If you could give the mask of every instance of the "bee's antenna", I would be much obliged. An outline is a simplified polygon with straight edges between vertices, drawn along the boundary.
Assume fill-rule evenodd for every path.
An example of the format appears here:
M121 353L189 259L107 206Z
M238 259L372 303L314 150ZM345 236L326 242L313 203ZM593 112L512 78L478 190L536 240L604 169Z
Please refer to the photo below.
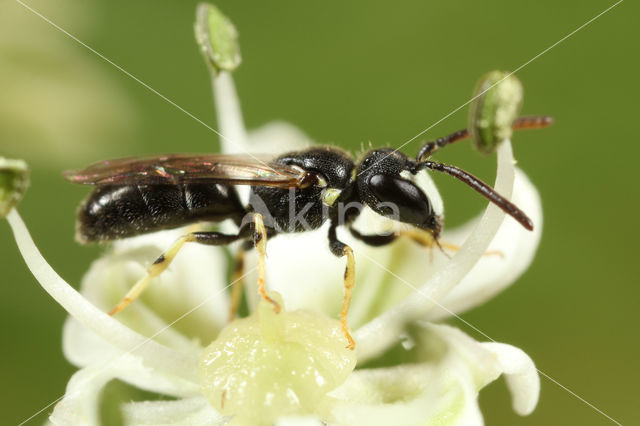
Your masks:
M533 230L533 224L530 218L520 209L508 200L500 195L490 186L466 171L457 167L435 162L428 160L415 163L412 169L412 173L415 173L426 168L432 170L446 173L465 183L511 216L528 230Z
M442 148L453 143L467 139L470 135L469 129L463 129L443 137L425 143L419 151L416 160L419 162L428 158L437 151ZM526 116L518 118L514 121L512 126L513 130L538 129L544 128L553 124L553 118L549 116Z

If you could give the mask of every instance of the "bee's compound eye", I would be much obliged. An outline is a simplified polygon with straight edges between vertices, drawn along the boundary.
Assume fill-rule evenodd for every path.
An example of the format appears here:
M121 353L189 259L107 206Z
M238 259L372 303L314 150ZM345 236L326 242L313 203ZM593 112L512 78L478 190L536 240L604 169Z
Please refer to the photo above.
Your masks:
M400 177L386 174L376 174L369 179L368 185L373 194L380 203L376 206L370 206L373 210L382 215L391 219L421 227L428 227L434 217L432 208L427 197L421 189L413 183Z

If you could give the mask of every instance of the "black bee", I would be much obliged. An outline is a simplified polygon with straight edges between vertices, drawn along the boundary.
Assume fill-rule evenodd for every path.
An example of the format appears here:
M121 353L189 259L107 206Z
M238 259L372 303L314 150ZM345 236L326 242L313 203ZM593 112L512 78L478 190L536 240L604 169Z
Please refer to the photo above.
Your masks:
M236 234L199 231L184 235L149 267L147 276L137 283L111 313L119 312L139 296L152 278L160 274L169 264L186 241L212 245L226 245L236 241L244 241L243 248L248 249L254 244L259 251L258 280L260 293L279 310L278 304L266 295L264 277L264 257L267 238L282 233L301 232L316 229L329 220L328 242L330 251L337 257L347 256L347 267L345 271L345 295L340 319L351 349L355 345L347 330L346 317L355 276L355 265L352 249L336 237L337 226L347 226L355 238L374 246L389 244L402 234L364 235L351 226L365 205L384 217L408 224L429 235L429 242L436 245L443 225L441 216L435 211L426 193L411 179L420 171L428 169L446 173L464 182L510 215L528 230L533 229L533 224L526 214L483 182L462 169L429 160L430 156L440 148L470 136L466 129L424 144L415 160L391 148L372 149L357 162L345 152L331 147L321 146L268 158L244 155L165 155L142 158L127 158L101 162L79 171L66 172L64 176L72 182L95 185L95 189L78 209L77 238L82 243L110 241L199 222L220 222L229 218L239 226ZM552 121L547 117L523 117L514 122L514 129L547 127ZM242 204L236 185L250 185L249 205ZM233 316L238 300L237 296L232 308ZM237 263L242 267L241 251Z

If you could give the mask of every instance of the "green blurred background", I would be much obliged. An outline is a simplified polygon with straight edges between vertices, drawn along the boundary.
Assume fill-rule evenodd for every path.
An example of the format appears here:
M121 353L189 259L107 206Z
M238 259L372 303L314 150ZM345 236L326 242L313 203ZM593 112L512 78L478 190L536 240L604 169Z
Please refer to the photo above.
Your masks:
M514 139L515 156L541 192L545 216L543 238L535 262L516 285L462 317L496 340L523 348L544 372L622 424L638 424L640 390L638 243L637 135L638 4L627 0L517 73L525 88L524 114L553 114L557 124L549 130L519 133ZM307 1L236 2L217 1L239 30L244 61L235 78L248 127L255 127L273 119L285 119L299 126L315 140L358 150L363 142L397 147L468 100L479 76L492 69L513 70L614 3L605 0L516 2L504 0L466 1ZM64 182L59 172L108 157L177 151L188 152L216 151L217 136L14 1L0 3L0 155L23 158L33 165L32 187L19 208L43 254L64 278L77 284L100 248L79 246L73 241L75 208L87 190ZM29 5L207 123L215 127L209 77L192 35L195 1L30 0ZM1 318L2 424L17 424L61 395L73 370L60 351L61 328L66 313L41 289L22 262L7 224L0 223ZM537 411L525 419L513 414L503 379L481 392L480 403L488 425L610 424L610 420L544 377ZM485 203L459 183L437 176L446 204L448 226L460 223L480 211ZM467 143L444 150L437 158L463 167L491 181L496 162L477 155ZM467 125L466 107L403 149L414 155L423 140L443 135ZM451 321L476 338L485 340L460 322ZM42 413L29 424L40 424L47 418Z

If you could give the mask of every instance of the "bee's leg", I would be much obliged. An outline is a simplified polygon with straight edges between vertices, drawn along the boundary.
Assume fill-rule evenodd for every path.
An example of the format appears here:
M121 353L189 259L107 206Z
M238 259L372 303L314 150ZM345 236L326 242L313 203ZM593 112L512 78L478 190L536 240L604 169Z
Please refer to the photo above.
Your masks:
M430 232L417 229L409 229L396 232L397 237L406 237L417 243L422 246L427 248L431 248L435 245L442 247L439 241L435 239L432 233Z
M439 244L442 249L448 250L453 252L457 252L461 247L458 245L451 243L450 243L439 241ZM502 251L498 250L488 250L483 253L483 256L497 256L501 258L504 258L504 254Z
M439 245L439 241L433 238L433 234L427 231L417 230L405 230L397 231L385 234L362 234L354 228L350 226L349 230L353 236L368 245L375 246L383 246L389 244L398 238L403 237L407 237L424 247L430 248L434 245Z
M360 234L355 228L349 228L352 235L366 244L373 246L382 246L390 243L400 237L407 237L424 247L431 248L435 245L444 250L448 250L454 252L459 250L460 246L450 243L444 242L440 240L435 240L429 231L411 230L400 231L388 234L380 235L375 234L369 235ZM487 256L498 255L496 256L504 257L503 253L497 249L484 252L483 256Z
M147 288L151 280L161 274L168 267L185 243L190 242L195 242L210 245L226 245L246 236L242 229L237 235L230 235L217 232L191 232L182 236L175 241L171 247L159 256L147 270L147 274L134 285L124 297L108 314L113 315L121 311L138 298L143 291Z
M253 240L258 256L257 268L258 278L258 289L261 297L271 303L274 307L275 312L279 314L281 307L277 302L267 295L266 290L266 255L267 235L267 231L264 225L262 215L258 213L253 213L252 217L253 229Z
M385 234L370 234L368 235L362 234L352 227L349 227L351 234L356 238L371 246L383 246L389 244L398 238L406 236L423 247L430 249L435 245L439 247L447 257L449 255L444 251L440 241L433 238L433 234L427 231L417 230L405 230L397 231Z
M458 245L442 241L434 238L431 232L419 230L409 230L401 231L396 234L399 237L405 236L426 248L432 248L435 244L447 257L448 255L445 250L456 252L461 248ZM498 250L489 250L484 253L483 256L491 256L495 255L500 257L504 257L503 253Z
M343 331L348 342L347 348L352 350L355 349L355 342L350 334L347 323L347 316L351 300L352 293L355 283L355 260L353 250L347 245L338 240L336 234L336 226L333 222L330 227L328 236L330 249L333 254L338 257L347 256L347 263L344 274L344 293L343 304L340 313L340 321Z
M389 244L399 237L396 233L380 234L372 234L368 235L362 234L354 228L350 226L349 230L353 237L363 242L368 245L376 247L383 246Z

